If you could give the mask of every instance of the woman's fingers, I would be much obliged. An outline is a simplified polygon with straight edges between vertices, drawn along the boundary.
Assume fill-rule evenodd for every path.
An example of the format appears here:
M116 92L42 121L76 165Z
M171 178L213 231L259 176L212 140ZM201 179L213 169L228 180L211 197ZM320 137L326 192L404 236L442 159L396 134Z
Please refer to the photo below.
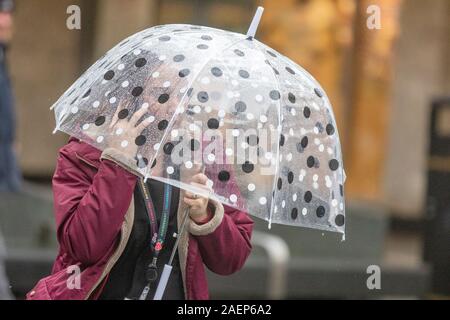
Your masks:
M152 116L150 116L142 121L139 125L135 127L137 134L139 134L150 125L153 121L154 120Z
M202 173L198 173L192 177L191 184L197 183L198 184L202 185L206 185L208 180L209 180L207 176L206 175Z
M200 209L204 207L204 200L202 199L193 199L186 197L184 197L184 201L186 205L187 205L192 209Z
M135 127L137 123L148 110L148 104L144 104L139 110L135 112L129 121L129 124L130 128L134 128Z
M113 128L117 123L119 120L118 116L121 110L123 110L123 105L122 101L120 101L118 106L114 114L110 124L109 128Z
M187 191L185 193L186 196L193 199L205 197L206 198L213 192L212 188L207 185L191 182L191 185L196 188L200 190L199 191L198 193L195 193ZM203 196L206 192L208 195Z

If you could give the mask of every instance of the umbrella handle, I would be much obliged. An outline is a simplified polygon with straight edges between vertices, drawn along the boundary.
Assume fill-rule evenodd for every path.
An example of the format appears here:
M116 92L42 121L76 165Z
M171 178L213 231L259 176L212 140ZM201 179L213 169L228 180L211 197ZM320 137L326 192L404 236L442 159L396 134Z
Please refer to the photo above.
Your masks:
M153 300L162 300L163 295L165 291L168 281L170 277L173 266L166 264L164 267L163 272L162 274Z

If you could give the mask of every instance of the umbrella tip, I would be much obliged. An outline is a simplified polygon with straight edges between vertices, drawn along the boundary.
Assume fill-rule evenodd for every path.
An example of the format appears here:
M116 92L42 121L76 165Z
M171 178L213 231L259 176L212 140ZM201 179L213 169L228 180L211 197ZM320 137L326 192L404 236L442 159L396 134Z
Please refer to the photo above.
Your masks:
M264 9L261 5L257 9L249 28L247 33L247 37L250 39L253 39L255 35L262 16Z
M54 135L57 133L58 129L59 128L55 128L52 133Z

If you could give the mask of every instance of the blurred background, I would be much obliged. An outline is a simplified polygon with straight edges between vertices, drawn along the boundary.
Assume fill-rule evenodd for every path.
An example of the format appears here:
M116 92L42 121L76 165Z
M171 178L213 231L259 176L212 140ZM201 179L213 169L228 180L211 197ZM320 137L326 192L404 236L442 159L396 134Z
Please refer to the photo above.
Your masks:
M14 94L17 129L13 145L23 180L15 192L0 191L0 229L5 241L0 241L0 260L4 261L5 271L0 270L9 279L10 290L19 300L42 277L49 274L57 249L52 207L51 182L58 148L66 143L68 137L60 133L53 135L54 117L49 108L83 71L122 39L138 31L158 24L185 23L204 25L245 33L257 6L262 4L266 10L256 37L301 65L317 78L329 95L337 118L343 146L347 181L347 238L343 243L339 235L310 230L274 226L269 234L265 223L258 221L254 241L255 249L243 270L231 277L210 276L211 298L274 298L278 299L337 298L385 299L390 298L443 299L450 297L450 2L446 0L210 0L206 1L194 0L16 0L12 14L13 34L7 50L0 57L1 64L7 64ZM69 30L66 25L69 5L77 5L81 10L81 29ZM5 37L5 21L0 12L0 36ZM380 286L371 277L381 273ZM9 161L0 154L0 166Z

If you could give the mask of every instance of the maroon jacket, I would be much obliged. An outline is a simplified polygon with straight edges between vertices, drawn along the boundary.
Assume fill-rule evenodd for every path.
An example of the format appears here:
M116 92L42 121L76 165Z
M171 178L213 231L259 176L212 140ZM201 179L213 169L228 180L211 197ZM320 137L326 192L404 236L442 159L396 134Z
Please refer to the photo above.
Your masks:
M53 180L54 204L58 239L60 247L51 275L39 281L35 287L27 295L27 299L96 299L99 295L111 269L123 252L131 232L134 216L134 206L133 193L137 179L130 171L129 161L111 148L101 152L87 144L73 138L60 150L55 174ZM209 299L204 265L217 274L228 275L238 271L244 264L251 250L250 241L253 223L249 216L245 213L215 202L215 211L211 221L199 226L190 220L188 227L189 232L183 234L180 240L178 250L186 299ZM178 218L180 224L183 210L183 191L181 191Z

